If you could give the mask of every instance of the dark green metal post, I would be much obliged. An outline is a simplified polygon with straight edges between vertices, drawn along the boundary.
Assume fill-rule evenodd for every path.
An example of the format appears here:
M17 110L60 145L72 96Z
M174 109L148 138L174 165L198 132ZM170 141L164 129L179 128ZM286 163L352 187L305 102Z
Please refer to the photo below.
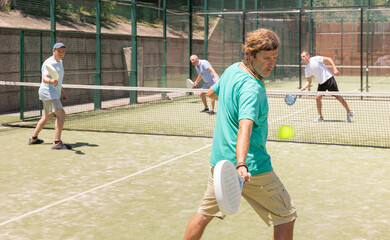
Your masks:
M189 13L188 29L188 55L187 59L188 63L187 74L188 78L192 79L192 65L190 61L190 57L192 54L192 32L193 28L192 24L193 20L193 0L187 0L187 9Z
M302 38L301 40L302 32L302 11L301 9L299 13L298 30L298 57L299 67L298 71L299 75L299 89L303 88L302 87L302 75L301 66L302 66L300 58L300 54L302 50ZM309 86L309 90L310 92L310 88Z
M291 46L287 49L289 49L289 62L291 63L295 63L293 55L293 42L296 42L294 41L293 40L293 30L288 30L289 40L289 46ZM289 76L290 80L293 76L295 77L295 75L292 74L292 71L289 71Z
M344 34L343 29L343 18L341 18L341 52L340 56L341 62L340 60L340 65L343 66L343 48L344 50L343 45ZM341 77L343 74L343 69L345 68L341 68L340 73Z
M43 62L43 35L41 30L40 32L40 66L42 66ZM40 116L42 116L42 112L43 106L41 100L40 102ZM40 80L41 82L41 79Z
M275 75L277 74L275 74L277 70L278 69L274 67L274 68L271 72L270 76L269 77L271 81L275 81ZM274 27L272 27L272 31L275 32L276 32L276 28Z
M167 43L166 32L167 18L166 13L167 15L166 6L166 1L168 0L163 0L163 66L161 74L161 87L166 88L167 86L166 82L166 78L167 70L166 72L167 64L167 57L166 59L167 51Z
M283 46L284 40L284 30L285 32L284 28L281 28L281 40L282 44L281 49L281 59L280 57L281 61L280 60L282 66L283 65L284 65L285 49ZM287 69L283 67L281 70L281 79L283 82L284 78L284 74L286 70Z
M360 74L361 79L360 84L361 86L360 89L362 93L364 89L363 86L363 25L364 21L363 16L363 8L361 8L360 19L360 36L361 34L360 41Z
M235 45L239 45L238 46L239 49L241 47L240 34L240 30L239 25L240 27L239 20L240 22L239 16L236 16L235 18L236 23L235 26L236 30L235 37ZM235 6L236 10L238 10L240 9L239 0L236 0L236 2ZM232 58L232 62L234 62L234 50L232 47L232 53L233 51ZM237 60L239 60L243 57L241 56L237 56ZM234 47L235 48L237 46L234 46ZM239 50L238 52L240 52Z
M56 41L56 0L50 0L50 21L51 25L50 36L51 37L50 42L51 44L50 47L51 50Z
M208 15L206 13L204 16L204 59L207 59L208 41L209 27ZM204 11L207 11L208 9L208 0L204 0Z
M245 4L245 0L242 0L242 8L243 12L242 19L242 44L246 43L245 42L246 30L246 17L245 6L246 8Z
M24 82L24 30L21 30L20 33L20 82ZM20 119L23 120L24 120L24 90L23 86L20 86Z
M366 26L366 92L369 92L369 38L370 24L370 20L369 9L366 9L367 13ZM368 0L368 7L370 3L370 0Z
M129 84L132 88L137 86L137 11L136 0L132 0L131 13L132 30L131 37L131 67ZM137 102L137 92L135 91L130 91L130 104L138 103Z
M255 24L255 29L258 29L258 13L256 13ZM259 6L258 8L258 0L255 0L255 10L258 10Z
M311 55L313 52L313 48L312 44L313 38L313 34L312 27L313 29L312 22L312 14L310 11L309 16L308 23L309 33L309 37L308 41L309 43L308 50ZM312 1L314 0L310 0L309 3L309 8L312 8Z
M101 2L100 0L96 0L96 71L94 77L94 85L101 85ZM101 90L97 89L95 90L94 91L94 109L100 109L101 107Z

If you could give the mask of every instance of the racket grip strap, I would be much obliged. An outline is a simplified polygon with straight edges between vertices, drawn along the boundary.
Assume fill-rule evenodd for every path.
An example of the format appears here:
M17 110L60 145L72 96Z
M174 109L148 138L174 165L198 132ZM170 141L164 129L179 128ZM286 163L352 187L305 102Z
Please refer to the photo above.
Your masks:
M241 167L245 167L247 171L248 172L249 172L248 167L248 165L243 162L239 162L236 166L236 170L237 169Z

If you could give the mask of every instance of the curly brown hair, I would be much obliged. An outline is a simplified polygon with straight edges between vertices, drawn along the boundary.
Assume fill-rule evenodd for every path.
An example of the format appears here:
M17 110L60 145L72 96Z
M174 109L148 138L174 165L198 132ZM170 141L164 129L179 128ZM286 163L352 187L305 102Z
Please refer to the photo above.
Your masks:
M248 72L261 81L263 81L263 77L254 69L251 61L250 60L250 56L256 58L256 54L261 51L270 51L277 50L280 45L280 40L276 33L268 29L262 28L256 30L249 33L246 41L242 48L244 55L242 62L243 62L244 66L248 71Z
M244 45L242 46L242 50L244 54L244 62L247 62L249 56L255 56L258 52L263 51L270 51L278 49L280 45L280 40L276 33L268 29L262 28L256 30L249 33L246 41Z

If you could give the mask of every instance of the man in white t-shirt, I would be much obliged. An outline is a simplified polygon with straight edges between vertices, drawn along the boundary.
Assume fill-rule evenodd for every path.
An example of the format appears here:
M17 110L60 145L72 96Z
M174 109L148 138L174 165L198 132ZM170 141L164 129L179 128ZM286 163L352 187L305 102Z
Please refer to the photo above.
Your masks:
M339 91L336 81L333 75L325 65L324 62L328 62L333 68L334 75L338 76L339 73L332 59L328 57L318 56L310 57L309 53L306 50L301 53L302 64L306 64L305 71L305 77L307 78L307 82L305 84L299 91L303 91L311 85L313 75L319 84L317 91ZM324 121L322 113L322 95L317 95L316 98L318 117L313 122L320 122ZM354 115L354 112L349 109L348 105L344 99L340 96L334 96L343 105L347 112L347 117L346 121L351 122Z
M194 86L195 86L203 79L204 82L202 88L205 89L209 89L212 85L213 87L214 83L218 81L219 77L218 75L211 65L207 60L203 60L199 59L197 55L191 55L190 60L191 64L194 66L198 74L196 81L194 82ZM216 112L214 112L215 100L211 99L211 108L209 109L207 104L206 95L205 93L201 93L200 96L204 105L205 109L200 112L210 113L208 114L212 115Z
M66 46L62 43L56 43L53 47L53 55L46 60L43 64L41 69L42 75L42 80L41 85L39 89L39 99L42 101L45 114L40 120L37 125L34 131L33 136L29 139L28 143L29 145L36 144L40 144L44 142L44 141L38 138L38 135L44 127L48 121L52 118L54 114L56 115L55 130L55 137L54 141L52 145L52 149L58 150L67 149L71 149L71 146L62 143L61 136L66 116L64 109L60 100L61 98L65 101L68 97L65 93L62 88L62 84L64 75L64 70L62 62L62 58L65 56L65 52ZM56 81L49 73L46 67L49 63L58 73L59 77Z

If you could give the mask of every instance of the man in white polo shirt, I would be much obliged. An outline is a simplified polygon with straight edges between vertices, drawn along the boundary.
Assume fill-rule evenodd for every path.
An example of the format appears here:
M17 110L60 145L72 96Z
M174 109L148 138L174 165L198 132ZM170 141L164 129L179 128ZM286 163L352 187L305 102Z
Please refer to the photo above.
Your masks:
M333 75L325 65L324 62L328 62L333 68L334 75L338 76L339 73L332 59L328 57L318 56L310 57L308 51L304 50L301 54L302 63L306 64L305 71L305 76L307 80L306 84L299 90L302 91L309 87L312 81L312 76L314 76L319 83L317 91L339 91L336 81ZM324 121L322 113L322 95L317 95L316 98L318 117L313 122L320 122ZM346 121L351 122L354 115L354 112L349 109L348 105L344 99L340 96L334 96L343 105L347 112L347 117Z
M197 55L191 55L190 60L191 64L194 66L198 74L196 81L194 82L194 86L195 86L203 79L204 83L202 87L204 89L209 89L212 85L213 87L214 83L218 81L219 77L218 75L211 65L207 60L203 60L199 59ZM205 109L200 112L204 112L212 115L216 112L214 112L215 100L211 99L211 108L209 109L207 104L206 95L205 93L201 93L200 96L204 105Z
M42 101L45 114L40 120L37 125L34 131L33 136L29 139L28 143L29 145L36 144L40 144L44 142L44 141L38 138L38 135L43 128L46 124L53 116L55 114L56 118L55 127L55 136L54 141L51 148L55 150L71 149L71 146L64 144L61 139L61 135L65 121L66 115L61 102L60 99L65 100L68 98L62 88L62 84L64 75L64 70L62 62L62 57L63 59L65 55L65 51L66 47L63 43L56 43L53 47L53 55L50 57L43 63L41 71L42 73L42 80L41 85L39 89L39 99ZM45 66L49 64L58 72L59 76L58 80L53 79L46 68Z

